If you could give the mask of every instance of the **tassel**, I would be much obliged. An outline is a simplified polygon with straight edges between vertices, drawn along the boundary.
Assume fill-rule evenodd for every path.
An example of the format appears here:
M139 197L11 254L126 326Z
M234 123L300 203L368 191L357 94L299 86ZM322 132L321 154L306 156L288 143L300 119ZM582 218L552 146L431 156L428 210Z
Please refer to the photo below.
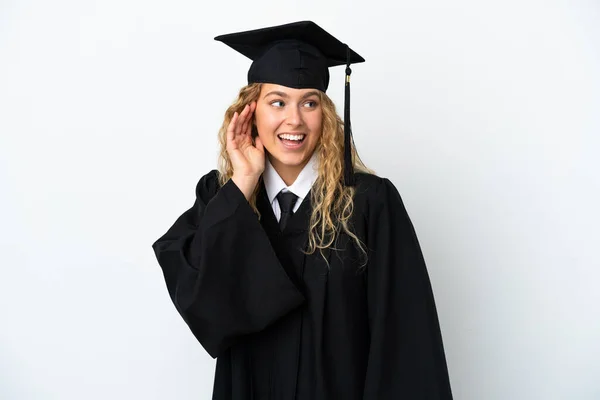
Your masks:
M352 136L350 117L350 77L351 73L350 62L350 49L346 44L347 54L347 58L345 74L345 94L344 117L344 182L345 186L354 186L355 182L354 171L352 159Z

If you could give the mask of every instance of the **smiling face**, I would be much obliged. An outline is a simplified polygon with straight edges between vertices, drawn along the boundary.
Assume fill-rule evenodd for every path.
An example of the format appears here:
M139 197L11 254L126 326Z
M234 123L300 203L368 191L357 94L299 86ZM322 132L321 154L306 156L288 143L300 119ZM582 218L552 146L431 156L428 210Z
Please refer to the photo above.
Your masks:
M314 89L295 89L279 85L265 83L262 86L255 110L255 121L259 136L268 154L270 162L287 184L289 180L293 182L312 155L320 139L322 128L322 110L318 91Z

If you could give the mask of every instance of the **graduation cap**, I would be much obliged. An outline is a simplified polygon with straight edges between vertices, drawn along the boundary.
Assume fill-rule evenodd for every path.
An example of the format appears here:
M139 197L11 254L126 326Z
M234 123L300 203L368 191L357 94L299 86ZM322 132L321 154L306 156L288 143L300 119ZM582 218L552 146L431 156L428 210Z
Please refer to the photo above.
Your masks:
M329 83L329 67L346 64L344 120L344 141L345 145L344 160L344 182L346 186L355 185L351 153L350 94L350 64L364 62L363 58L339 40L311 21L301 21L282 25L217 36L215 40L220 41L249 58L253 61L248 72L248 83L271 83L298 89L303 88L317 89L325 92Z

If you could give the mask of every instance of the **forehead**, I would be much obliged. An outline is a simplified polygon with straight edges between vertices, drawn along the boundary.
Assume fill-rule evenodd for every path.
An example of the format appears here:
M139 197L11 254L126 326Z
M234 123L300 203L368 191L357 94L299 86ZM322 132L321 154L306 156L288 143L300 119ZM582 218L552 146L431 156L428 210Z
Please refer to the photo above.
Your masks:
M276 84L263 83L261 87L261 91L260 96L264 97L274 92L278 95L281 96L293 98L300 98L312 94L318 95L319 91L315 89L308 88L298 89Z

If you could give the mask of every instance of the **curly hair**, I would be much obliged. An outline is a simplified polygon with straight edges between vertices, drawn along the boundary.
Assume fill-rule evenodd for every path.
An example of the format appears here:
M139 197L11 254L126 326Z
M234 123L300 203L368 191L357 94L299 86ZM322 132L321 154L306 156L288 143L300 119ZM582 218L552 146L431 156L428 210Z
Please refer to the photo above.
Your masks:
M311 195L312 211L309 224L309 231L308 248L305 253L312 254L318 249L326 260L323 250L332 246L341 229L355 242L357 247L364 257L361 267L365 266L367 261L367 253L364 245L349 227L349 221L353 213L355 188L343 186L344 168L344 123L337 113L334 103L325 93L318 91L322 110L322 133L315 150L318 156L318 176L311 189ZM233 175L233 168L226 149L227 141L227 129L235 112L241 113L245 106L258 99L262 87L262 83L252 83L242 88L234 102L226 110L223 123L219 131L220 152L219 159L219 182L222 187ZM366 167L358 155L355 147L352 142L352 160L355 172L375 173ZM250 205L260 218L260 213L256 206L256 201L262 180L262 175L258 184L249 201ZM252 136L254 140L258 133L254 125Z

